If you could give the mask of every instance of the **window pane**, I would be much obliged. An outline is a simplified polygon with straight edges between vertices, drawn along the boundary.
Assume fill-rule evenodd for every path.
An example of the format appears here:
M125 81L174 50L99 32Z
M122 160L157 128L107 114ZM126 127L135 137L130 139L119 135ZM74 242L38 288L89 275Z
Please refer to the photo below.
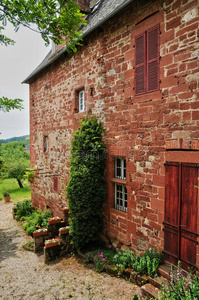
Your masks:
M117 158L116 161L116 168L115 177L120 178L121 178L121 159Z
M115 190L116 197L115 202L115 208L121 211L127 212L127 190L125 185L121 185L117 184L114 186L116 187Z
M80 113L82 111L84 111L84 91L80 91L79 94L79 109Z

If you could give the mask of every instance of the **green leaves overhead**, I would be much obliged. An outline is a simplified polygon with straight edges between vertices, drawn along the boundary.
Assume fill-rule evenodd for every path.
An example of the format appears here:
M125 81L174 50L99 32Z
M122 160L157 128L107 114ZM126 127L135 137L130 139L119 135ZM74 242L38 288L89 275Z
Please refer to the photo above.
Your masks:
M23 101L23 100L16 98L18 99L8 99L7 97L4 97L0 98L0 111L7 112L8 112L13 109L17 109L22 110L24 108L22 103Z
M57 44L66 43L69 50L75 51L81 37L81 33L78 29L81 25L86 24L84 16L80 11L78 5L71 0L0 0L0 22L2 23L0 27L0 44L4 44L6 45L13 44L13 41L4 35L2 31L6 27L7 21L12 23L16 32L21 25L29 28L34 31L39 32L47 45L52 41ZM35 24L36 28L32 26Z

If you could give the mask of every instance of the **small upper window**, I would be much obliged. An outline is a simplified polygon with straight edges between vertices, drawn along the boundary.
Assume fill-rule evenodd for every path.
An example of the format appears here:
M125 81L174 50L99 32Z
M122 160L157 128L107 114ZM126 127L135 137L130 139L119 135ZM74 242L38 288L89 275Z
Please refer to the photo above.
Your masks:
M160 57L159 52L159 40L160 30L158 25L146 31L137 37L135 39L135 94L137 95L158 90L159 90L159 61Z
M83 112L85 110L84 99L84 90L80 90L82 91L79 91L79 112Z
M54 190L56 192L58 192L58 177L57 176L53 176L53 180Z
M48 136L44 136L44 152L48 152Z
M120 158L115 158L115 178L117 178L125 180L126 178L126 159Z

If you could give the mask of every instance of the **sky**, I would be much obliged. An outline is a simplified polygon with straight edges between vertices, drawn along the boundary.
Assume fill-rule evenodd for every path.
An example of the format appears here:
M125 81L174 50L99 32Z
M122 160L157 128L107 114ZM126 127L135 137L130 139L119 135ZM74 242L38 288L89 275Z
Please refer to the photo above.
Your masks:
M0 111L0 139L5 139L29 134L29 84L20 84L42 61L50 50L50 46L46 47L44 42L39 34L27 28L21 27L17 33L14 32L12 25L8 25L4 33L10 38L14 39L16 43L14 46L7 46L0 45L0 97L4 96L10 98L10 99L19 98L24 100L24 109L20 111L16 110L13 110L7 113Z

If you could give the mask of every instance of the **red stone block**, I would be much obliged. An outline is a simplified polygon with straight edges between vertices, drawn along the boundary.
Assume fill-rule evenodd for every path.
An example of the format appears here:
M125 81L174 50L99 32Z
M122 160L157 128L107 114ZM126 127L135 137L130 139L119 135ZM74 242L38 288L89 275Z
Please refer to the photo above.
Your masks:
M195 120L199 120L199 111L193 111L192 114L192 119Z
M151 208L157 210L161 212L164 212L164 201L159 199L153 198L151 198Z
M164 187L165 185L165 177L160 175L154 175L153 178L153 184L155 185Z
M175 28L181 24L181 17L179 16L175 18L174 18L166 24L166 30L174 29Z

